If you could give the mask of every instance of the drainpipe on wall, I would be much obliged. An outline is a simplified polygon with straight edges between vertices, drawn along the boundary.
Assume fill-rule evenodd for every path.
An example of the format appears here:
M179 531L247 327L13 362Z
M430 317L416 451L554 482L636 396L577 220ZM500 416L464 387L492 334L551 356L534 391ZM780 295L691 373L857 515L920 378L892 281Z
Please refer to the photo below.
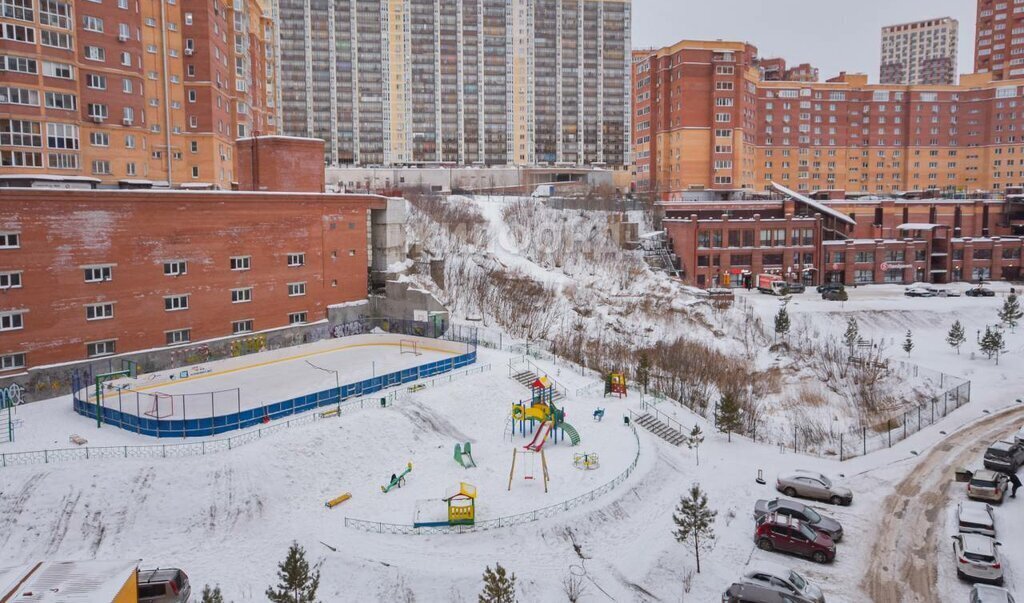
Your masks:
M166 37L166 0L157 0L160 2L161 24L160 37L161 35L161 48L163 68L163 79L164 97L166 160L167 178L168 186L173 187L171 148L171 126L169 88L169 68Z

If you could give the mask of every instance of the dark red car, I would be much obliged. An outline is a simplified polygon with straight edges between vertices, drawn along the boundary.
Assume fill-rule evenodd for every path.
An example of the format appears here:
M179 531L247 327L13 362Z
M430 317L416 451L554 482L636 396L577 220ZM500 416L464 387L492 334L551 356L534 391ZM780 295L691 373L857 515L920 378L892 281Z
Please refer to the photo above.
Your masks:
M758 547L766 551L778 551L801 556L809 558L818 563L824 563L834 561L836 549L834 541L830 537L815 530L799 520L777 515L773 513L764 517L757 525L754 539Z

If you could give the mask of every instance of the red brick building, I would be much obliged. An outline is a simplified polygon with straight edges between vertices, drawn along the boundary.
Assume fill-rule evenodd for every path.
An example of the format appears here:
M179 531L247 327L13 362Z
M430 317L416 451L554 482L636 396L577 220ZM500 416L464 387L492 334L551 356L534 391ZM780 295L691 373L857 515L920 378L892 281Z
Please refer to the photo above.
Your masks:
M1019 3L1011 0L977 0L977 12L974 63L974 70L979 73L991 73L994 80L1018 79L1024 77L1024 14Z
M815 199L778 187L782 193L735 200L736 193L709 194L707 201L666 202L661 205L665 218L662 223L681 268L683 282L697 286L743 286L759 273L776 273L811 286L832 281L850 284L931 282L938 283L999 279L1020 280L1021 257L1024 246L1024 198L1012 194L1006 199L980 199L962 200L905 198L829 200L824 192Z
M764 190L774 181L801 192L835 189L883 194L907 191L1001 191L1024 184L1024 80L993 82L990 74L964 75L957 86L869 85L865 74L844 74L821 83L762 80L755 46L734 42L681 41L673 46L634 55L634 107L633 132L636 190L667 200L684 198L688 191L745 189Z

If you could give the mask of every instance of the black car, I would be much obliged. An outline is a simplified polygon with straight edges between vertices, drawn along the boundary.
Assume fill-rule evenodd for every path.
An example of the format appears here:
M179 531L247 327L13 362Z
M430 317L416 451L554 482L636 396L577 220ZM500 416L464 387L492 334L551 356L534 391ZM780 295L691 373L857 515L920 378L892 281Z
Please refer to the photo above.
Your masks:
M840 541L843 535L843 528L839 522L829 517L823 516L810 507L799 502L783 498L778 498L771 500L756 500L754 514L755 521L759 521L770 513L797 519L819 532L824 533L836 542Z
M973 297L994 297L996 293L992 290L984 287L979 286L968 290L965 293L966 296Z
M848 301L848 295L844 289L827 289L821 293L822 300L835 301Z
M1007 473L1015 473L1020 466L1024 464L1024 446L1014 442L999 441L992 444L986 451L984 457L984 467L989 470Z
M818 293L824 293L827 291L842 291L845 289L845 285L843 283L834 282L824 283L816 287Z

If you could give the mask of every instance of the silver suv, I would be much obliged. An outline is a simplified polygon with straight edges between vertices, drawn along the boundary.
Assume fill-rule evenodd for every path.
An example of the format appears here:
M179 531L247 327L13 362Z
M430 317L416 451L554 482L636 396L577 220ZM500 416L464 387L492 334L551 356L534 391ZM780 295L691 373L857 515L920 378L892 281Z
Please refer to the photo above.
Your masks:
M733 583L722 595L721 603L816 603L811 600L791 593L787 593L776 589L755 584L741 583Z
M156 569L138 570L138 603L188 603L191 592L189 580L184 571L174 568L160 568Z
M827 477L820 473L802 470L797 470L791 473L779 475L777 479L776 489L789 497L798 497L823 501L838 505L850 505L854 495L850 489L835 484Z

